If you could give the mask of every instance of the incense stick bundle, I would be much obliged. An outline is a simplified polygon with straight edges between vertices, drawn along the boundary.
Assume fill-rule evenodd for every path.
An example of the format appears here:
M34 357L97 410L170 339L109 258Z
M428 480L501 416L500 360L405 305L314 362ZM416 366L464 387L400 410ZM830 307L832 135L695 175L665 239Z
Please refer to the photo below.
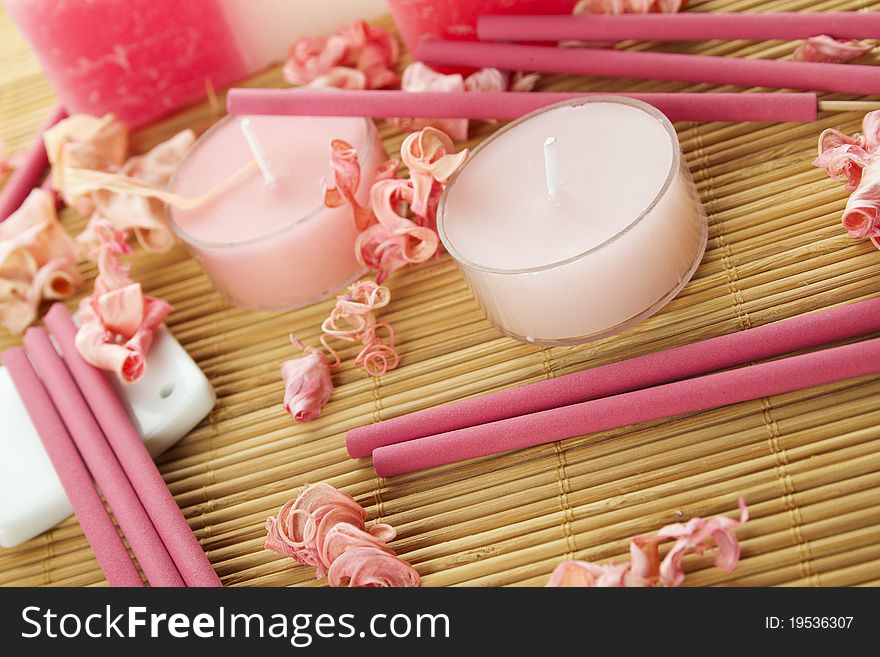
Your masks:
M221 586L220 581L181 512L125 410L104 374L83 360L74 346L76 330L69 312L63 304L55 304L45 316L44 321L59 345L65 362L101 428L112 446L112 450L130 481L187 586L196 587Z
M143 587L143 582L98 493L88 470L59 414L23 350L19 348L10 348L3 353L3 360L62 485L85 536L110 586L115 587Z
M678 347L559 377L448 404L351 430L346 437L347 452L354 458L367 456L380 447L404 442L429 435L447 432L655 386L759 360L869 334L880 331L880 299L873 299L796 317Z
M176 566L146 511L142 502L108 443L108 438L97 424L87 403L44 330L40 328L31 328L25 333L24 343L27 354L43 381L54 404L69 430L83 459L107 501L151 586L182 587L184 582Z
M430 436L377 449L373 453L373 462L378 476L389 477L464 460L538 445L573 437L716 408L768 396L786 393L880 372L880 337L871 340L667 384Z

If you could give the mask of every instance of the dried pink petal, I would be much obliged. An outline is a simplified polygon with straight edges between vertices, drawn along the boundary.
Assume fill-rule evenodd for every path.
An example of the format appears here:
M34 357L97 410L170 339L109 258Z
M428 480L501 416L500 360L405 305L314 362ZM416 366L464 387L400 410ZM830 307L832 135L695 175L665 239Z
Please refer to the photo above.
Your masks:
M119 259L123 255L131 254L132 250L127 241L127 233L117 230L108 220L94 217L88 226L97 245L92 254L97 261L99 273L94 284L95 293L99 295L109 291L121 288L134 283L129 275L130 267Z
M303 350L302 357L284 361L281 366L281 375L285 385L284 407L296 422L307 422L317 418L332 395L333 385L330 373L330 365L325 355L315 348L304 345L292 338L293 344Z
M687 524L677 523L663 527L656 535L660 537L677 539L674 545L661 562L659 571L660 581L664 586L679 586L685 578L681 564L683 557L690 552L701 554L713 544L718 548L715 563L716 567L725 572L731 572L738 563L740 554L738 541L731 530L748 521L748 512L744 499L739 498L740 518L736 519L720 516L707 520L693 517Z
M365 73L359 70L346 67L338 66L330 69L325 73L315 78L305 86L312 88L326 88L330 87L351 90L362 90L367 88L368 81Z
M361 205L357 200L356 195L361 179L361 171L357 152L349 143L342 140L334 139L330 145L330 163L334 173L335 186L325 188L324 197L324 206L331 208L338 207L346 203L352 208L355 226L358 231L364 231L374 220L371 210Z
M819 156L812 164L826 170L833 179L843 178L847 180L846 190L852 192L842 217L842 223L851 236L871 239L880 248L878 241L880 234L880 159L877 154L880 149L880 111L867 113L863 121L863 133L849 136L837 130L830 129L823 131L819 138Z
M366 89L379 89L397 86L400 79L391 68L399 60L399 46L396 40L389 32L378 26L372 26L361 20L339 30L338 35L348 42L347 64L362 72L366 76Z
M130 252L124 232L118 231L106 220L94 220L93 229L98 245L93 253L96 257L99 271L92 296L84 298L80 303L79 310L81 324L75 338L75 345L82 358L97 368L115 372L126 384L139 380L146 371L146 358L155 334L172 310L171 306L161 299L143 295L140 284L132 282L128 274L129 268L119 260L120 255Z
M52 170L51 177L54 187L61 195L65 202L87 216L92 212L93 206L91 197L73 198L65 194L64 180L67 169L85 169L108 172L116 172L124 164L128 151L128 131L126 125L116 120L114 116L109 114L100 118L82 114L77 114L66 118L44 132L43 137L48 157Z
M688 0L582 0L575 7L573 12L575 15L582 14L613 14L658 12L669 13L676 13L686 6Z
M324 38L308 38L299 40L293 44L284 67L284 77L290 84L328 87L329 86L351 89L376 89L392 87L398 84L399 78L392 68L399 58L399 46L393 36L382 28L370 25L363 21L357 21L353 25L342 28L335 35Z
M533 90L540 79L540 74L534 73L525 73L521 71L516 71L511 77L510 87L509 90L516 92L529 92Z
M379 377L398 366L400 358L394 347L395 338L392 327L386 323L378 323L373 326L372 330L366 340L366 344L354 361L356 365L361 365L369 375ZM387 333L387 345L378 333L383 330Z
M393 555L378 548L370 547L358 547L347 550L331 564L328 574L328 584L335 587L420 587L420 575L409 564Z
M133 232L137 240L145 249L153 251L164 251L174 246L175 238L169 226L165 204L157 199L104 191L92 194L96 214L108 220L119 230ZM118 173L162 189L167 187L174 172L195 140L195 134L190 130L184 130L166 141L159 144L142 156L135 156L126 161ZM92 237L88 226L79 241L88 242Z
M411 208L415 214L424 217L428 215L428 203L432 190L437 183L445 183L467 160L469 150L465 149L458 153L454 153L454 144L450 137L436 128L428 127L407 136L401 147L401 159L404 165L408 167L414 193Z
M414 192L411 180L382 180L374 184L371 190L372 207L378 223L370 227L358 236L356 243L356 251L359 263L377 271L376 280L380 284L393 272L409 264L423 262L435 254L439 245L439 238L431 228L420 226L398 213L402 203L411 205L414 198Z
M349 522L333 522L332 516L328 515L332 525L324 536L320 550L321 562L329 566L347 550L362 547L375 548L391 554L395 553L385 545L385 541L371 533Z
M499 92L506 91L508 87L507 76L496 68L483 68L469 75L464 81L465 90L469 92Z
M625 577L630 564L608 564L600 565L578 560L570 560L559 563L552 573L546 587L625 587Z
M322 324L322 343L338 364L339 358L336 352L328 343L326 338L330 337L352 342L361 342L364 346L355 360L355 364L360 365L372 376L381 376L399 364L399 357L394 348L394 332L390 324L377 322L374 312L390 303L390 290L374 281L364 280L351 285L347 293L338 297L336 305L329 316ZM383 338L380 333L384 333L388 336Z
M855 40L839 40L827 35L818 35L805 40L795 51L793 59L797 61L835 63L844 63L858 58L870 51L872 46L861 41Z
M880 237L880 162L865 169L857 188L851 195L848 201L842 217L842 223L852 237L873 238Z
M35 189L27 197L20 208L0 224L0 323L11 332L22 332L36 317L41 299L60 299L70 297L81 283L76 265L78 250L76 243L66 232L58 221L53 196L41 189Z
M547 586L590 587L611 586L650 587L659 583L667 587L680 585L685 578L681 562L685 555L692 552L700 554L714 545L717 549L715 564L718 569L730 573L739 562L740 551L738 542L732 530L748 521L748 512L744 498L739 498L740 517L736 519L720 516L711 519L693 518L687 523L677 523L665 526L655 533L634 537L630 543L631 563L599 565L583 561L562 561L553 572ZM660 544L673 538L677 541L661 561L659 551Z
M305 85L325 74L334 67L340 65L348 55L348 43L345 39L337 35L324 38L305 38L297 40L291 47L283 69L284 79L294 85Z
M366 511L349 496L326 483L320 483L304 488L295 499L285 504L275 516L268 518L266 523L267 535L265 547L316 569L316 577L328 576L330 586L418 586L418 574L406 563L398 559L385 543L395 537L393 527L378 523L367 531L365 527Z
M140 380L146 370L146 356L155 334L172 310L171 306L163 300L143 295L140 284L134 283L126 287L109 291L97 296L84 298L80 305L80 315L81 325L75 337L75 345L82 358L97 368L115 372L126 384Z

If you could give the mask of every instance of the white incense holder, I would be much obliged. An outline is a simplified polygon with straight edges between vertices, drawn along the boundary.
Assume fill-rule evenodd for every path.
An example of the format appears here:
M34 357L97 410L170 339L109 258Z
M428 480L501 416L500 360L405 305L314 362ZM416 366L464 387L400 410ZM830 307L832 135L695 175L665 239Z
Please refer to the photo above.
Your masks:
M66 495L26 410L5 367L0 367L0 416L3 420L0 436L0 546L8 548L18 545L46 531L72 514ZM149 452L154 458L172 446L198 424L212 410L216 398L210 383L197 365L168 330L163 328L158 331L148 355L148 368L142 379L132 384L124 384L115 375L109 374L120 398L138 430Z

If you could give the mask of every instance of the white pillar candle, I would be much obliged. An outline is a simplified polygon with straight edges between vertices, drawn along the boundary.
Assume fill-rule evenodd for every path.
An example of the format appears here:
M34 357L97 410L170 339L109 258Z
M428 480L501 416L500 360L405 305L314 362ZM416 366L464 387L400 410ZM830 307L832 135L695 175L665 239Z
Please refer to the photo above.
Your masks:
M341 27L352 24L357 19L372 20L388 12L385 0L220 0L248 69L254 71L284 60L292 44L299 38L328 36Z
M438 211L438 229L444 244L456 261L489 319L502 332L517 339L538 344L577 344L618 332L656 312L679 292L698 266L706 246L708 222L681 153L674 127L659 111L639 101L611 96L580 99L541 109L501 129L482 144L447 186Z

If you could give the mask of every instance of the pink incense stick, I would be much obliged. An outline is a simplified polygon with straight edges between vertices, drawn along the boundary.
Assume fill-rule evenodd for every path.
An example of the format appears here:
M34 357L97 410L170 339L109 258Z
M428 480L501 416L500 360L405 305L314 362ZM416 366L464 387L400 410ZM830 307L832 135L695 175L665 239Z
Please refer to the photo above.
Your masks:
M860 94L880 94L880 67L864 65L745 59L741 58L586 48L566 48L479 42L443 41L423 41L418 48L417 58L429 64L484 67L550 73L562 73L613 78L631 78L647 80L673 80L694 83L728 84L736 86L799 89Z
M866 335L880 330L880 298L878 298L808 314L594 368L559 377L448 404L351 430L346 437L347 450L353 458L366 457L378 448L419 438L529 414L667 383L759 360Z
M554 103L597 94L578 92L491 92L479 93L457 92L422 92L342 90L278 89L259 89L237 88L230 91L227 98L228 112L234 115L278 115L392 117L432 118L513 119ZM635 98L653 105L673 121L814 121L817 117L817 96L813 93L622 93L617 95Z
M43 319L59 346L66 364L83 394L95 418L107 437L114 452L144 507L187 586L194 587L221 587L220 581L146 449L139 435L105 375L82 359L74 345L76 328L66 307L60 303L54 305Z
M825 35L840 39L854 39L877 38L880 33L880 12L808 12L726 13L686 12L673 14L583 15L579 16L565 15L517 16L493 15L478 18L477 31L479 40L500 41L560 41L564 40L615 41L631 39L658 41L703 41L712 39L729 40L739 39L754 40L793 40Z
M37 186L38 179L48 165L48 160L42 137L42 133L66 117L66 113L61 106L55 106L41 129L39 135L30 146L22 160L0 192L0 223L16 211L33 188Z
M373 454L374 467L379 476L388 477L477 457L510 451L654 420L703 411L768 396L786 393L880 372L880 338L713 374L522 416L426 437L377 449Z
M3 353L3 361L33 423L63 487L85 536L95 555L97 561L111 587L143 587L143 582L104 505L96 490L90 474L49 396L23 350L19 348L10 348Z
M27 329L23 340L27 355L37 371L95 481L108 503L151 586L182 587L184 582L130 482L116 458L103 432L97 424L71 375L43 328Z

